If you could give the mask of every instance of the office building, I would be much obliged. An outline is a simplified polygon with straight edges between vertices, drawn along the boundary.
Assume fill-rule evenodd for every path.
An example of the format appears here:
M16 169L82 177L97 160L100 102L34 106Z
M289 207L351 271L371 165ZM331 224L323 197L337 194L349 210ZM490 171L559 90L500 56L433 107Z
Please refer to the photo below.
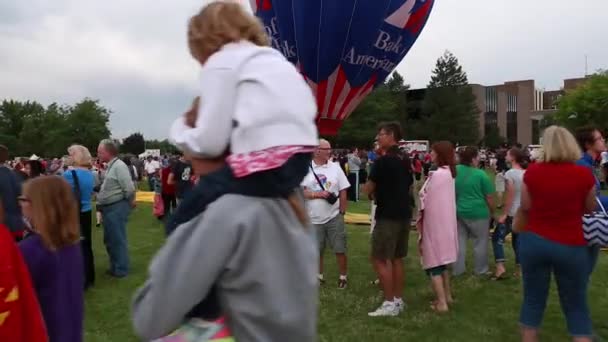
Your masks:
M511 143L519 143L526 145L539 143L541 131L540 122L545 115L553 114L556 110L556 102L565 92L575 88L585 81L586 78L564 79L563 89L547 91L536 88L534 80L510 81L499 85L486 86L477 84L470 84L476 99L477 106L479 110L479 136L482 137L497 126L500 135L504 137ZM422 103L426 89L416 89L407 91L410 118L416 118L422 115Z

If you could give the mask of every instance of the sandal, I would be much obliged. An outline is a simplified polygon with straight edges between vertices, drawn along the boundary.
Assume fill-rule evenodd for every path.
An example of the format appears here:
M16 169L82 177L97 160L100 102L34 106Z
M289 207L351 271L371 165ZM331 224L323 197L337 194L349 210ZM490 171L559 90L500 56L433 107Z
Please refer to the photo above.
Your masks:
M490 280L495 281L499 281L503 280L508 279L507 272L503 272L503 273L499 275L495 275L491 276Z

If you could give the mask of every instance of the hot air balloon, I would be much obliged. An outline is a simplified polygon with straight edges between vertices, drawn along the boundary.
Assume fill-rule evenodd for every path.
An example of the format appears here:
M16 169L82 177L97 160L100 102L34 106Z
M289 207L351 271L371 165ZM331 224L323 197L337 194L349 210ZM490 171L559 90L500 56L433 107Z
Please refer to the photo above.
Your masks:
M433 6L434 0L250 0L253 11L262 21L272 41L272 46L279 51L298 68L316 96L318 108L317 124L321 135L335 135L344 121L373 89L384 81L406 55L416 40L425 25Z

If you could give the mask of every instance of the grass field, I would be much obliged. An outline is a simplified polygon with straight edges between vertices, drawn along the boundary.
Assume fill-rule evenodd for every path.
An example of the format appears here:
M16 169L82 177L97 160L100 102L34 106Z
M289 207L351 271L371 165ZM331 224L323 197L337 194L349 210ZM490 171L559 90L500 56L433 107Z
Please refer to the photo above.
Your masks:
M319 341L516 341L518 337L518 314L522 296L520 282L514 278L497 282L473 276L464 276L454 280L455 297L457 302L449 315L440 316L432 313L428 306L432 295L427 279L419 264L414 235L410 238L410 255L406 262L407 273L405 298L409 307L404 314L396 318L368 318L367 312L377 307L382 300L378 288L369 284L375 277L368 262L369 240L369 226L349 226L349 289L339 291L336 286L337 275L335 260L326 253L326 285L320 290ZM148 262L164 240L162 225L151 215L151 205L141 203L132 215L128 229L132 267L132 274L124 280L111 279L103 274L108 267L107 257L102 244L102 229L94 231L97 275L97 285L86 294L85 342L125 342L138 340L132 333L129 310L131 297L134 291L145 279ZM598 335L608 339L608 255L603 254L598 264L589 293L592 315ZM548 307L545 317L542 336L544 341L568 341L564 322L553 285ZM350 206L356 212L369 212L369 202L360 202Z

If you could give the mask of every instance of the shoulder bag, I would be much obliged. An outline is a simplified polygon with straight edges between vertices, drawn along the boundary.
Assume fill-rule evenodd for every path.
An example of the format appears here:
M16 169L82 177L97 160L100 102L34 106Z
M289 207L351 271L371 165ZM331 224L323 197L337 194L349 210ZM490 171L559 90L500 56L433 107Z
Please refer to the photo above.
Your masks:
M590 214L585 214L583 217L583 228L584 236L589 246L600 246L604 247L608 246L608 215L600 200L596 197L597 202L601 211L597 211Z

